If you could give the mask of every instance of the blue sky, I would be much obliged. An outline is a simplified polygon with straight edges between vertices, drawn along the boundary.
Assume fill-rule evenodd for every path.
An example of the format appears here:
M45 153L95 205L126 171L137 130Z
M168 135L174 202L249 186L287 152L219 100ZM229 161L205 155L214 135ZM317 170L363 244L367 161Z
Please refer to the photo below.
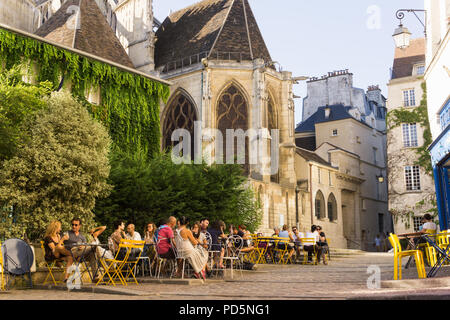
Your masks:
M249 0L250 4L273 60L279 62L284 70L293 72L293 76L314 76L319 77L330 71L346 69L353 73L354 87L365 89L370 85L379 85L383 93L387 98L387 84L389 80L389 70L393 63L394 47L392 35L399 22L394 13L399 9L423 9L424 0L268 0ZM153 4L155 16L162 22L171 10L177 10L197 2L193 0L154 0ZM423 37L423 28L413 13L406 13L403 23L412 33L413 38ZM306 84L294 85L294 93L302 97L306 97ZM302 99L296 99L296 123L301 122ZM423 20L423 13L418 16Z

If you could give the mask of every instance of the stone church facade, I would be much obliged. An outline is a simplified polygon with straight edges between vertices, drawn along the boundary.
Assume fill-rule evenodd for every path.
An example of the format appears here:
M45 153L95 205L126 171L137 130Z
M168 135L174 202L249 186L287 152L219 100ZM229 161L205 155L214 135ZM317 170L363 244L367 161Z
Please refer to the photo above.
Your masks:
M250 182L263 204L264 216L261 231L267 234L273 233L273 228L285 224L292 226L297 224L295 192L296 180L294 165L295 144L294 137L294 112L292 96L292 74L288 72L280 72L275 69L273 63L248 2L240 0L225 0L215 1L207 0L170 14L162 24L156 33L155 56L156 69L162 78L173 83L170 101L161 108L162 147L171 147L171 135L175 128L185 128L194 134L194 121L201 122L201 129L196 133L202 135L203 156L207 159L214 159L219 152L216 141L219 137L208 133L210 128L218 129L225 138L227 129L257 130L267 128L269 132L269 136L261 136L268 146L277 138L270 135L271 130L279 129L279 169L276 173L262 172L258 166L251 165L246 169ZM259 157L270 159L271 155L269 146ZM247 139L247 151L257 142ZM178 116L182 113L183 119Z

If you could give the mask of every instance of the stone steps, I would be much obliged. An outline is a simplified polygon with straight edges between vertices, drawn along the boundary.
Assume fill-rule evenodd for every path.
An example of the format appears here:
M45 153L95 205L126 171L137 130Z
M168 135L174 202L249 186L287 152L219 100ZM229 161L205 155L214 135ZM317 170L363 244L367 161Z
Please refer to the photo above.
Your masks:
M336 258L346 258L353 257L359 255L363 255L367 253L367 252L360 250L352 249L334 248L330 248L331 259Z

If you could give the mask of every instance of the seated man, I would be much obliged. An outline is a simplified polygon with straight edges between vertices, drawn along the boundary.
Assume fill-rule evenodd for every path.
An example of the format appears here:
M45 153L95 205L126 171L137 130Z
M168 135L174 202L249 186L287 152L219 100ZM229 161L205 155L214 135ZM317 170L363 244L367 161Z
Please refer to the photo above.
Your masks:
M281 250L288 250L288 257L286 261L289 261L295 251L294 249L294 245L291 244L287 241L282 240L284 241L279 241L277 247ZM294 242L294 239L292 233L288 231L288 227L285 223L285 225L283 225L282 230L279 234L280 239L281 238L289 238L289 242Z
M126 236L124 232L125 227L125 223L123 221L119 220L114 223L114 231L111 235L110 237L111 241L111 245L110 249L114 256L115 255L116 255L119 248L120 243L122 239L126 239ZM124 258L126 251L121 251L118 256L119 260L120 259Z
M135 225L131 223L127 225L126 231L127 229L126 238L130 240L134 240L141 241L142 239L140 234L136 231L135 230Z
M88 261L91 268L96 268L95 250L92 250L92 247L88 246L78 245L76 244L84 244L89 243L84 235L80 230L82 225L82 222L80 218L75 218L71 220L72 229L67 232L68 238L64 243L65 248L71 251L74 258L78 261L83 257L87 261Z
M157 241L156 250L159 256L160 257L166 259L175 259L175 253L173 249L175 246L173 229L176 225L176 218L172 216L167 220L167 222L159 227L156 232Z
M316 243L320 241L320 236L316 229L317 229L317 225L312 225L311 228L311 232L307 232L306 234L306 238L313 238L315 239L315 243L314 245L310 244L303 245L304 249L304 250L308 252L308 262L312 262L313 253L315 253L317 258L317 256L321 256L321 251L322 249Z
M142 241L141 235L136 231L135 230L135 225L131 223L126 227L127 232L125 236L126 236L126 239L131 240ZM140 251L143 251L143 249L132 248L131 251L130 255L131 257L135 257L139 256Z
M304 234L303 233L298 231L297 227L293 226L295 227L292 227L292 234L294 241L294 246L296 254L296 260L298 260L300 256L301 244L301 238L304 238Z

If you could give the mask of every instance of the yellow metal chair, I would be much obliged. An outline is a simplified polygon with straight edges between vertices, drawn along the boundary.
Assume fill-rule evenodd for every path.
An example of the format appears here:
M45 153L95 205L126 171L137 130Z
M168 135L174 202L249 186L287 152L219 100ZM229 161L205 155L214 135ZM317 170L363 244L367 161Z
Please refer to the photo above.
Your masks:
M56 259L52 261L48 261L44 259L44 262L46 267L48 271L47 275L43 283L44 284L46 284L50 276L54 285L57 285L58 283L62 283L62 281L57 281L54 276L53 272L56 267L56 263L59 262L63 262L63 260L57 259ZM42 251L45 257L45 248L44 241L40 241Z
M300 239L303 249L303 260L302 264L307 264L308 262L308 252L310 252L305 249L305 246L312 246L313 250L312 252L313 260L313 264L317 264L317 258L316 243L316 239L314 238L302 238Z
M129 250L129 254L126 260L123 264L122 269L126 268L128 270L125 270L126 274L123 278L127 284L127 279L131 276L135 284L138 284L137 280L135 276L135 272L137 264L143 251L143 246L144 248L145 241L133 240L123 240L125 247ZM132 255L130 254L134 251L139 253L136 255Z
M1 248L1 241L0 244L0 290L6 290L6 279L4 275L4 271L3 254Z
M122 285L126 286L128 284L124 278L122 273L122 269L128 258L130 254L131 250L131 245L125 243L122 238L119 247L113 259L103 258L99 260L104 271L97 282L96 286L101 283L116 285L115 279L118 279ZM107 276L109 280L105 282L104 278Z
M418 277L421 278L426 278L426 274L424 264L422 251L418 250L410 250L402 251L401 247L400 242L397 235L390 233L389 240L394 250L394 280L402 279L402 269L401 258L409 256L414 256L415 261L417 269Z
M287 264L287 263L289 259L285 259L285 255L288 255L289 253L289 248L288 243L289 245L290 240L289 238L285 238L279 237L275 239L275 243L274 252L279 254L279 258L278 263L281 264ZM279 246L284 244L283 248L280 248Z
M435 248L431 246L427 241L426 243L422 243L418 246L425 254L428 264L431 266L435 265L437 261L436 252ZM436 235L436 230L426 230L427 235L432 238L434 238L437 242Z

